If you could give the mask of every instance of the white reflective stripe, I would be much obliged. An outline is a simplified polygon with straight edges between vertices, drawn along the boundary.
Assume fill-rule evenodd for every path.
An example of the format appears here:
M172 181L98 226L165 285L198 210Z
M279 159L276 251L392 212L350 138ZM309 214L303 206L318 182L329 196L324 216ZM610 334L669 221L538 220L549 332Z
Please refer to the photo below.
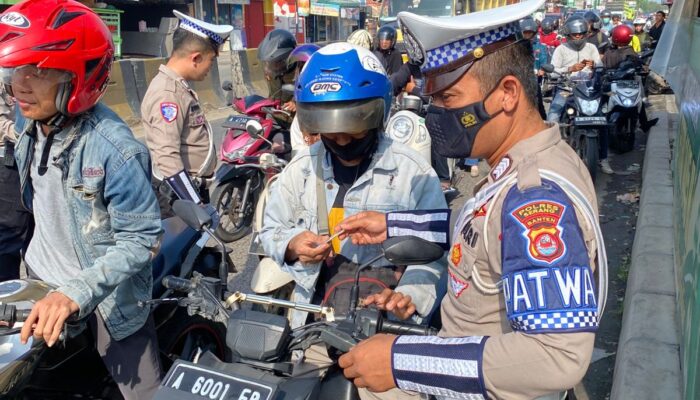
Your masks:
M471 378L478 378L479 374L479 365L478 361L472 360L466 360L408 354L395 353L393 357L393 366L394 370L409 371L430 374L438 374L456 377Z
M388 214L388 221L407 221L417 223L422 223L432 221L446 221L448 217L448 213L444 212L427 214L421 215L417 215L409 213L400 213L392 212Z
M390 237L405 236L413 236L417 237L436 243L447 243L447 235L445 232L419 231L411 229L405 228L391 227L388 232Z
M405 390L436 395L443 399L452 399L475 400L486 400L482 394L472 393L460 393L447 389L433 386L418 384L413 382L401 380L397 380L397 384L400 389Z
M395 343L398 344L436 344L440 345L473 344L480 343L484 337L482 336L454 337L455 338L443 338L436 336L399 336Z

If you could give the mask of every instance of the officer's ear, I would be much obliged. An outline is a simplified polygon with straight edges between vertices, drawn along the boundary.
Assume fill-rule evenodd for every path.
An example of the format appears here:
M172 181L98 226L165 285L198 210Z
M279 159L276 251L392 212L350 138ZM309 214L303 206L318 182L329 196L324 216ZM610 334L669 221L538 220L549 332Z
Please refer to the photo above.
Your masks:
M507 75L500 81L498 89L502 94L502 108L505 113L511 113L517 108L520 101L521 101L520 97L523 92L523 88L521 83L515 76Z
M203 53L201 52L192 52L190 55L190 59L193 63L198 64L202 63L204 60L205 59Z

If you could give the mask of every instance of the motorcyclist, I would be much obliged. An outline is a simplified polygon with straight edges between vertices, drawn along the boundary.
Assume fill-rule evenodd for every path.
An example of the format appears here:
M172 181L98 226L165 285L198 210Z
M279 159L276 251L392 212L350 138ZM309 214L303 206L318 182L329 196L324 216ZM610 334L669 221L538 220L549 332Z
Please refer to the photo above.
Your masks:
M611 40L614 47L608 52L603 60L604 65L606 69L617 69L622 62L629 61L636 65L641 63L637 54L633 49L630 44L633 37L633 31L628 25L617 25L611 32ZM639 117L640 128L647 133L658 121L658 117L649 121L646 111L646 107L642 101Z
M596 46L598 50L601 55L605 53L609 46L609 41L608 37L605 33L601 31L602 23L600 19L597 14L591 11L589 11L584 14L584 18L588 23L589 27L589 31L588 42Z
M379 30L377 34L377 41L374 53L380 61L388 76L389 76L398 71L403 63L401 53L395 48L397 37L397 33L395 28L389 25L384 25Z
M602 22L601 30L605 33L609 35L611 30L614 26L611 19L612 15L611 11L607 10L603 10L600 15Z
M556 73L561 74L570 73L572 79L586 79L592 77L592 68L603 66L598 49L592 44L587 41L588 23L581 17L571 17L564 26L567 34L567 42L556 49L553 55L551 63L554 67ZM547 121L555 123L559 122L567 100L562 94L560 90L556 90L547 117ZM612 169L607 158L607 140L604 130L601 134L601 148L600 163L603 173L613 174Z
M541 25L540 43L546 46L551 47L558 47L561 43L555 30L555 20L552 18L545 18Z
M646 24L646 20L642 17L637 17L633 22L634 30L634 34L637 38L640 45L640 50L635 49L635 51L640 52L651 47L652 39L650 35L644 30Z
M531 18L525 18L519 21L520 30L523 35L524 39L529 40L532 46L534 61L534 71L537 76L538 83L537 90L538 109L542 118L546 120L546 113L542 99L541 84L544 74L544 72L541 68L541 66L548 63L547 47L542 44L539 41L536 34L537 28L535 21Z
M321 48L315 44L305 44L297 47L291 52L287 60L287 69L294 69L295 81L297 81L302 69L314 53ZM318 136L309 135L302 132L299 126L298 117L295 115L290 128L290 137L293 156L302 148L310 146L318 140ZM292 112L296 112L296 104L293 100L287 104L290 104L287 109Z
M274 99L278 99L283 102L282 108L286 110L290 110L294 108L292 94L282 90L284 84L294 84L295 73L294 69L289 67L287 60L291 52L296 48L297 44L295 37L289 31L282 29L275 29L267 33L258 47L257 57L262 63L265 78L268 85L269 92L268 97Z
M145 145L136 140L128 126L113 112L99 101L105 92L114 55L112 34L98 15L85 5L69 0L27 0L6 10L0 23L0 37L13 39L0 42L0 74L5 87L16 100L21 116L16 122L18 137L14 154L20 174L23 206L33 212L36 226L24 259L29 278L40 279L58 287L34 304L21 330L20 340L25 345L31 335L51 347L57 343L67 318L72 315L85 319L96 349L126 399L151 399L161 379L156 333L149 307L139 307L137 303L151 299L152 287L151 260L158 247L161 230L160 213L155 194L151 188L149 152Z
M321 137L321 141L298 153L272 186L260 238L266 253L286 272L293 276L296 284L293 295L293 301L309 302L316 299L334 304L337 312L347 310L337 302L340 297L334 288L339 279L356 263L366 262L378 254L378 247L360 247L335 238L329 242L329 235L336 234L336 225L344 218L365 210L389 210L444 207L446 203L436 174L422 157L410 149L387 138L382 133L391 105L390 83L377 58L368 50L343 42L327 45L314 54L300 75L295 94L297 102L297 115L302 130ZM372 269L376 281L397 291L373 298L379 302L390 298L401 305L393 310L396 317L421 322L432 313L439 297L435 287L445 268L441 261L424 266L410 266L402 273L398 267ZM308 313L295 311L290 320L295 328L305 323Z

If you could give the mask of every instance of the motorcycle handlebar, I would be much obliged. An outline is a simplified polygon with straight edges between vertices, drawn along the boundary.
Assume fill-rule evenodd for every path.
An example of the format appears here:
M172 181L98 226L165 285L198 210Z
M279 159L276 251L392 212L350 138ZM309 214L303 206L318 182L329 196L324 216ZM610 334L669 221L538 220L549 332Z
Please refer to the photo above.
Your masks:
M162 281L163 286L169 289L176 291L185 292L189 292L195 289L196 287L195 283L190 280L177 277L170 275L163 278Z
M430 336L437 335L438 331L434 328L428 326L424 326L390 321L386 320L382 321L381 332L386 333L400 335L407 335L405 334L424 336Z

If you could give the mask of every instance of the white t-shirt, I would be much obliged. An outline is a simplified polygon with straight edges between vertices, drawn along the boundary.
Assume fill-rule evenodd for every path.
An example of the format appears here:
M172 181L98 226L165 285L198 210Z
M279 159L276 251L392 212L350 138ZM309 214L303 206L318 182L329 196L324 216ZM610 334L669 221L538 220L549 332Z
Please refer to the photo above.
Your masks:
M567 72L569 67L570 67L585 60L592 60L595 66L603 66L597 47L590 43L586 43L580 51L573 50L568 44L562 44L556 48L552 56L551 62L556 72L562 74ZM587 67L575 75L590 75L592 71Z

